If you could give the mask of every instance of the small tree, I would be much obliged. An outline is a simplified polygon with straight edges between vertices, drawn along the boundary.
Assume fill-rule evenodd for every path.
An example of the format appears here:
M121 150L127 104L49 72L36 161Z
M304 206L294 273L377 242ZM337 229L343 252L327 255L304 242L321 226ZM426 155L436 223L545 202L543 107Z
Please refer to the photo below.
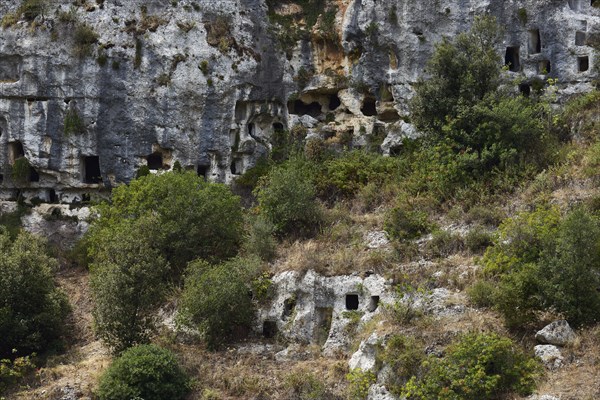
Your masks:
M203 260L197 260L189 264L186 274L185 285L181 301L180 316L182 323L200 330L210 348L215 348L234 337L240 332L247 331L251 326L254 316L254 306L249 295L251 279L259 270L259 262L255 259L247 259L239 258L213 267Z
M281 235L291 234L299 236L308 236L317 231L322 219L319 205L316 199L316 193L314 185L308 178L304 170L297 163L293 161L284 165L275 167L268 176L256 190L260 211L266 218L272 222L275 228L275 232Z
M66 295L55 286L51 270L57 267L57 261L46 254L44 241L28 233L21 232L13 243L4 228L0 228L0 338L0 358L18 355L26 355L32 352L45 350L52 343L59 339L63 331L65 318L69 311L69 307ZM18 353L13 355L13 349L17 349Z
M129 349L113 362L100 379L98 395L101 400L122 400L129 399L162 400L168 399L177 400L184 399L190 389L190 382L179 365L173 353L165 349L152 345L140 345Z
M146 342L154 326L153 312L162 299L166 286L165 282L169 266L160 252L158 248L156 231L160 223L156 216L148 214L132 221L127 219L112 225L110 230L103 230L94 236L95 241L91 255L93 259L91 266L91 284L94 300L93 316L96 333L117 353L136 344Z

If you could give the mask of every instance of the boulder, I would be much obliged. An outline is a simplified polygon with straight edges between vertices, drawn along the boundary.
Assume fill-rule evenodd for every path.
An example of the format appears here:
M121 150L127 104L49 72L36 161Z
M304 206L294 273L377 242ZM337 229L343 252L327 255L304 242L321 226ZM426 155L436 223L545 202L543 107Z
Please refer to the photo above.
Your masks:
M563 364L564 359L561 352L559 348L553 345L536 345L534 349L535 356L541 360L545 367L552 370L555 369L560 368Z
M538 342L544 344L550 344L558 346L564 346L573 343L576 337L575 333L566 320L559 320L553 322L537 332L535 337Z
M349 366L350 370L358 368L364 371L376 372L376 358L378 347L380 340L379 336L374 332L367 340L361 342L358 349L352 356L349 361Z

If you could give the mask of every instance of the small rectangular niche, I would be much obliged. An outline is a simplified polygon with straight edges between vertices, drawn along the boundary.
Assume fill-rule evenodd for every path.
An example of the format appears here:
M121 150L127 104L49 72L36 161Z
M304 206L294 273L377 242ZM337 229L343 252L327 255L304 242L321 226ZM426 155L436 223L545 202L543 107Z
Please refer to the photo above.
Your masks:
M204 178L205 182L207 179L207 175L210 167L206 165L198 165L197 168L197 175L200 177Z
M519 72L520 70L519 46L510 46L506 48L505 59L505 64L511 72Z
M271 339L275 337L277 333L277 325L276 321L269 320L265 320L263 323L263 337L269 339Z
M345 299L346 307L347 310L358 310L359 306L359 296L356 294L347 294Z
M371 296L368 308L369 313L370 312L374 312L378 308L380 300L380 296Z
M161 152L154 152L146 157L147 163L148 168L151 170L158 170L163 169L163 156Z
M99 156L84 156L83 159L83 164L82 177L83 183L90 184L98 184L102 182L101 170L100 169Z
M529 35L528 48L529 54L539 54L541 51L541 40L540 33L539 29L533 29L529 31Z
M589 70L589 57L587 56L580 56L577 58L578 72L585 72Z
M543 60L538 63L538 74L549 74L551 71L551 64L549 60Z
M243 168L243 160L241 159L233 159L230 166L230 172L234 175L238 175L242 174Z
M8 148L9 162L12 166L17 159L24 157L24 149L22 143L19 141L15 141L13 142L9 142L8 144Z
M586 43L586 33L581 31L576 31L575 40L575 44L578 46L584 46Z

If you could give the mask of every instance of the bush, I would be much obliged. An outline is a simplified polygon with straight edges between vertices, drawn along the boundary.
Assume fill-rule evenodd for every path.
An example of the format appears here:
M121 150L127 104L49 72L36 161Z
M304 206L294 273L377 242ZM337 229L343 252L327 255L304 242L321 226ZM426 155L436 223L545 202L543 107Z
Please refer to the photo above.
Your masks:
M423 211L414 210L407 206L403 205L398 205L388 212L384 225L385 231L393 238L404 240L408 240L417 238L431 231L432 225L429 221L427 213Z
M447 257L462 250L464 246L464 241L460 234L445 230L433 231L432 238L425 246L425 250L431 257Z
M403 387L402 394L409 400L451 399L456 400L474 400L498 398L503 395L515 393L522 395L529 395L535 387L535 379L540 375L540 369L536 361L527 357L523 352L516 347L510 339L501 337L495 334L469 334L462 337L447 349L445 357L441 358L430 357L420 366L423 370L423 375L419 377L415 376Z
M316 196L315 188L307 176L307 172L301 165L301 161L296 160L277 167L272 170L255 192L258 199L260 212L274 225L276 233L280 235L310 236L318 230L323 218Z
M392 335L386 343L385 348L380 357L385 366L390 369L390 373L386 375L386 386L393 394L400 395L402 389L411 377L418 375L421 364L425 357L425 353L423 347L413 338L402 335Z
M351 370L346 376L347 381L349 382L348 393L348 398L352 400L364 400L367 398L369 387L375 383L377 379L377 377L373 372L369 371L364 371L358 368Z
M18 10L18 14L22 14L24 18L28 21L32 21L40 15L43 15L47 7L47 0L24 0Z
M257 256L265 261L270 261L275 257L277 244L274 235L275 228L271 222L260 215L249 220L249 231L244 241L243 248L246 254Z
M82 134L86 132L86 128L85 124L82 119L79 115L76 109L68 109L65 115L64 122L64 133L67 137L72 134Z
M174 355L169 351L154 345L141 345L129 349L113 362L101 377L97 394L101 400L117 400L134 399L155 400L174 399L172 400L184 399L190 388L190 382L178 364Z
M44 241L28 233L21 232L12 243L9 235L4 229L0 228L0 338L0 358L27 355L35 351L41 351L56 343L63 333L64 321L69 311L69 307L66 295L55 286L51 271L57 267L57 261L46 254ZM17 353L12 352L17 349Z
M118 225L124 219L134 221L150 212L156 215L158 228L151 231L155 237L150 238L162 255L171 265L176 274L180 273L189 261L200 257L214 262L235 256L241 243L243 217L239 198L233 195L227 185L208 183L192 172L169 172L161 174L150 174L134 180L127 186L119 186L113 190L111 203L99 205L100 218L93 223L90 229L90 242L92 246L97 235L109 235L113 225Z
M31 372L35 369L35 365L29 355L24 357L18 357L14 360L6 359L0 359L0 395L10 386L15 384L23 378L27 374ZM35 356L34 352L31 356Z
M98 34L90 26L83 24L78 24L75 29L73 33L74 44L74 48L75 52L78 57L85 57L91 54L92 50L92 45L98 42Z
M219 265L213 266L202 260L197 260L189 264L186 274L180 309L180 320L184 325L196 328L201 332L209 348L214 349L237 336L250 328L254 317L254 306L252 300L248 294L251 288L252 277L258 273L260 264L257 260L239 258Z
M307 370L299 370L288 374L285 378L284 385L288 392L289 399L290 398L301 400L317 400L326 398L327 393L325 385L316 375Z
M147 342L154 327L154 311L162 299L164 294L169 266L158 248L157 243L159 222L157 217L149 213L144 216L132 221L126 219L118 223L113 223L110 228L97 232L94 237L94 243L90 253L93 260L91 267L91 285L94 302L93 314L96 333L116 352L120 352L133 345Z
M27 158L23 157L19 157L21 158L16 159L12 166L11 173L11 177L14 182L22 185L28 183L30 178L32 168Z

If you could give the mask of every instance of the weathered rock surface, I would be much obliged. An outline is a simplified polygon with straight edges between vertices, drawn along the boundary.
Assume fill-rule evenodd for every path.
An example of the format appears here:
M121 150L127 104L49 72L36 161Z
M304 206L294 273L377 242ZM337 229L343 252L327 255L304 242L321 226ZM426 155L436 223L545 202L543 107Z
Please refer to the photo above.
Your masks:
M382 303L391 303L395 298L388 281L377 275L362 277L357 275L328 277L322 276L312 271L301 273L294 271L279 273L273 277L273 299L259 309L256 330L266 337L280 336L295 343L306 344L319 344L325 354L334 354L339 351L347 350L353 330L380 312ZM280 357L285 357L287 353L282 353Z
M334 27L327 32L338 36L339 44L314 29L285 49L275 35L264 0L140 1L107 0L84 7L67 0L53 0L44 14L31 23L23 20L0 30L0 163L3 198L21 196L49 201L75 202L134 177L140 166L166 170L178 163L213 181L231 182L270 150L273 134L303 124L310 134L343 146L358 147L384 141L383 152L393 154L403 138L417 134L402 119L417 80L438 41L468 29L475 15L491 13L505 29L504 41L498 51L511 66L510 76L520 81L523 91L536 79L557 78L559 93L572 94L589 89L596 74L593 48L600 35L600 10L581 0L524 0L505 2L486 0L450 0L418 2L403 0L344 0L337 2ZM81 56L74 32L83 23L99 34L88 55ZM25 185L11 179L11 166L18 157L26 157L34 170ZM0 17L15 11L21 0L7 0L0 2ZM285 7L270 12L287 12Z
M539 358L547 369L555 369L559 368L563 365L564 359L561 352L559 348L553 345L536 345L534 349L535 356Z
M535 338L539 343L556 345L557 346L564 346L573 343L576 337L575 333L566 320L559 320L551 323L536 333Z
M378 348L381 344L381 339L375 332L366 340L361 342L358 349L351 357L348 364L350 370L359 369L366 371L376 372L376 359Z

